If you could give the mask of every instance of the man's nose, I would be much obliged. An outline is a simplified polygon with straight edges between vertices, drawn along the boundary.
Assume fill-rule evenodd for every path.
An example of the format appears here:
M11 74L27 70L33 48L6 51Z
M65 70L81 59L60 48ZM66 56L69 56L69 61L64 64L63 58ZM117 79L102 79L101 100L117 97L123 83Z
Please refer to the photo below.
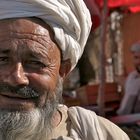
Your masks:
M6 82L10 84L12 86L27 86L29 84L29 80L27 76L27 74L24 70L22 63L17 63L10 72L7 78L6 77L7 81Z

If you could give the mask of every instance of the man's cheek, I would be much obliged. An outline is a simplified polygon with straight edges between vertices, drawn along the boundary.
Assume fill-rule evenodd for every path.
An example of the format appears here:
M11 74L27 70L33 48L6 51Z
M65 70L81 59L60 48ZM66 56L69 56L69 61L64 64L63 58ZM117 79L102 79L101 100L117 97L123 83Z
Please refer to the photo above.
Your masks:
M34 85L32 86L38 88L42 91L45 91L43 90L47 91L46 90L51 91L55 89L57 84L58 79L56 77L54 78L50 76L43 74L45 75L41 75L34 73L29 75L28 76L29 80L31 85Z

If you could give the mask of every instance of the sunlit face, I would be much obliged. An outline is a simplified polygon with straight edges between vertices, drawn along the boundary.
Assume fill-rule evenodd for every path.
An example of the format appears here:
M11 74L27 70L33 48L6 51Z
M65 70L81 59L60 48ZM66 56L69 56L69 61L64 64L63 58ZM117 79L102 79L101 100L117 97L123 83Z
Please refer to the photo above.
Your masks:
M140 52L133 52L133 57L134 65L137 71L140 73Z
M48 99L48 92L55 90L56 85L58 80L60 64L60 51L55 43L52 38L53 34L50 30L49 26L45 25L40 21L28 19L16 19L10 20L0 21L0 109L17 110L23 110L27 111L37 107L43 107ZM29 92L33 94L27 95L25 94Z

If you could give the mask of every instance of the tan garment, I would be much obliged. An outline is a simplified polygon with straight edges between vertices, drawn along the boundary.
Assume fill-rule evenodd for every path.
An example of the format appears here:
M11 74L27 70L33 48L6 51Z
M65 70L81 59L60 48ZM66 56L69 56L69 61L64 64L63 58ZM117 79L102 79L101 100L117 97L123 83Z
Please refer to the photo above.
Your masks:
M117 126L111 122L104 118L98 116L92 111L90 111L80 107L72 107L68 109L67 107L62 105L59 109L62 113L62 120L61 122L53 132L53 139L51 140L129 140L128 136Z

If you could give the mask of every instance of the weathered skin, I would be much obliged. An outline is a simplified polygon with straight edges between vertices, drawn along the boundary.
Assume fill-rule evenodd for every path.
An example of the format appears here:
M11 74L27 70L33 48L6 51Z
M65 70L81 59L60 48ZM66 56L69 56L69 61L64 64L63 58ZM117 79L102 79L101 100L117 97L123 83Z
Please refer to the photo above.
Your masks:
M12 93L0 92L0 109L19 110L24 110L26 111L31 110L36 107L42 107L45 105L45 101L48 99L48 95L46 91L53 91L56 86L59 74L60 73L64 73L59 71L60 69L61 56L60 51L57 45L53 40L53 33L48 26L41 21L36 19L13 19L9 20L0 21L0 84L4 84L9 85L13 87L20 87L29 86L35 89L40 94L38 98L33 99L29 99Z

